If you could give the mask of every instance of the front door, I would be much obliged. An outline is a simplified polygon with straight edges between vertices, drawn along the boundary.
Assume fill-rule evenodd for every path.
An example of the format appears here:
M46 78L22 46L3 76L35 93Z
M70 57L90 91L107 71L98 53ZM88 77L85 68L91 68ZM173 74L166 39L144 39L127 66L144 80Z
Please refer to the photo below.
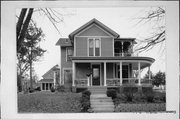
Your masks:
M64 73L64 85L66 89L70 90L72 86L72 70L67 69L67 71L65 68Z
M93 64L92 67L92 85L97 86L101 85L100 84L100 64Z

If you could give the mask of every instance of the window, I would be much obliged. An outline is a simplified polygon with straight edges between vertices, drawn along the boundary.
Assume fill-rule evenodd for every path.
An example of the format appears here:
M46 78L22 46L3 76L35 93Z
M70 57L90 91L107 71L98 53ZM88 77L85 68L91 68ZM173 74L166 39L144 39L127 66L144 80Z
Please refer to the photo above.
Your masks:
M70 56L73 56L73 51L71 47L67 47L69 48L66 48L66 61L70 61Z
M93 39L89 39L89 56L94 56L94 44Z
M89 41L89 56L100 56L100 39L96 38L90 38Z

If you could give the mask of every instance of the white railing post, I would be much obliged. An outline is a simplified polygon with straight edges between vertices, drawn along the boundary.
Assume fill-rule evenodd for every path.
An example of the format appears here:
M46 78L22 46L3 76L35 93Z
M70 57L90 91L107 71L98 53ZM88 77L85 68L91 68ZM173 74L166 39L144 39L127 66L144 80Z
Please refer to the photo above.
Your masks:
M141 77L140 66L140 62L138 62L138 85L141 85Z
M107 86L106 81L106 62L104 62L104 86Z
M87 80L87 86L89 86L89 81L90 77L88 77Z
M148 83L149 82L150 85L151 76L150 67L149 65L148 69L149 79Z
M73 86L75 86L75 71L76 73L75 68L75 62L72 62L72 68L73 70L72 71L73 75L72 80L73 78L72 85Z
M120 87L122 84L122 62L120 60L120 70L119 68L120 72L119 70L120 76Z

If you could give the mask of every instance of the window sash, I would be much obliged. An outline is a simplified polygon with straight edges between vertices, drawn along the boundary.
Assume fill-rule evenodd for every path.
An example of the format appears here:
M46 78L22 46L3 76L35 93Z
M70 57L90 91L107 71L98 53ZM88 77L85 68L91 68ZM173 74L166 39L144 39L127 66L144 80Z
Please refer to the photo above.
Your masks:
M88 45L90 46L88 46L89 50L88 55L91 56L100 56L100 39L98 38L89 38L88 44L89 43Z

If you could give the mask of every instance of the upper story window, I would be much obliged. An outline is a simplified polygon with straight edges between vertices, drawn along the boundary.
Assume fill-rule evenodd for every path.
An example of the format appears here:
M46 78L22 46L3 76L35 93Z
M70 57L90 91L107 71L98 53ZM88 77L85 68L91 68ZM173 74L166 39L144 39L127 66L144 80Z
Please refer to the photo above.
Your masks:
M89 43L89 47L88 45L89 49L89 56L100 56L100 39L98 38L89 38L89 42L88 40Z
M66 61L70 61L70 56L73 56L73 51L72 47L67 47L66 50Z

